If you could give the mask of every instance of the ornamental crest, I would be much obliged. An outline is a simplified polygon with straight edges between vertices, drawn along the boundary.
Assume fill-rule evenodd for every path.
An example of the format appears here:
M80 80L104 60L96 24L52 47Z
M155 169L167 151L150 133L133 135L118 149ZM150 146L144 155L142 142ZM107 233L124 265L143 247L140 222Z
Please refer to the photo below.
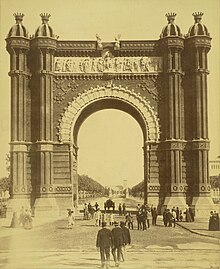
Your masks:
M72 91L72 92L76 90L78 86L78 85L75 81L71 79L72 80L64 79L66 80L60 79L55 79L54 82L55 85L54 90L55 91L57 92L55 96L54 97L54 101L58 103L60 103L65 99L65 95L69 92Z
M152 95L154 100L157 101L161 100L162 98L161 94L159 94L158 89L160 86L158 82L158 78L151 76L141 82L138 86L139 87L144 91L146 91L150 94Z

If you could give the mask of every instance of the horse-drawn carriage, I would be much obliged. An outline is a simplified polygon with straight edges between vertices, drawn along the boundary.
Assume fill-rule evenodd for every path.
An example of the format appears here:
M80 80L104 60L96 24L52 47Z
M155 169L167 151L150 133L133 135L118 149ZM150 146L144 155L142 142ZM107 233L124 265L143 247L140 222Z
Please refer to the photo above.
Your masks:
M106 200L106 202L104 202L104 208L105 212L107 210L105 209L110 210L110 208L112 208L114 212L115 208L115 204L111 199L107 199L109 200Z

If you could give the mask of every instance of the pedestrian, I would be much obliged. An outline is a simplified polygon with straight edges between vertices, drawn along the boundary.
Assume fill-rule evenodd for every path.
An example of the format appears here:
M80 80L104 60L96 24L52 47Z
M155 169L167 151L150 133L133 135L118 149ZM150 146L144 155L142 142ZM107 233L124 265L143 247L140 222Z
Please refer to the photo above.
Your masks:
M139 230L143 229L142 228L142 220L141 211L137 211L136 216L138 229Z
M120 227L122 228L124 236L124 243L122 249L122 258L121 256L122 261L125 261L126 255L126 246L131 244L131 238L129 229L126 227L126 223L122 221L120 223Z
M176 209L176 220L179 221L180 221L180 211L178 206Z
M110 213L110 225L113 226L114 224L114 214L112 213Z
M26 209L25 212L24 220L24 224L23 225L24 229L28 229L28 230L32 229L32 221L33 221L32 219L30 210Z
M219 229L219 219L218 212L217 214L215 210L214 212L212 211L210 212L209 225L209 230L212 231L218 231Z
M157 214L158 216L157 211L155 207L152 209L152 225L156 226L157 218Z
M125 224L127 224L129 229L133 229L134 228L133 225L133 219L130 212L128 212L126 216L126 220Z
M141 208L141 205L139 203L136 208L138 212Z
M101 221L102 223L105 222L107 223L107 213L105 212L101 214Z
M195 220L194 214L192 209L193 208L189 207L189 214L191 218L192 222L196 221Z
M125 216L126 210L126 206L124 202L122 206L123 215Z
M89 219L89 215L88 206L86 202L84 205L84 219L87 220Z
M167 221L168 227L172 227L173 217L172 212L171 214L170 209L167 209L167 214L166 212L167 217Z
M117 267L119 266L122 254L122 249L124 242L124 236L122 228L120 227L118 222L114 222L115 227L112 230L112 241L113 239L112 253L116 268Z
M179 221L182 222L183 220L182 210L180 210L179 213Z
M163 219L164 225L166 228L168 223L167 214L168 210L166 208L163 212Z
M172 209L171 215L172 213L172 219L173 227L177 226L176 225L176 210Z
M143 231L146 230L147 230L146 222L147 220L147 212L148 211L144 210L141 212L141 216L142 226Z
M188 222L192 222L192 219L188 208L187 207L185 213L184 211L185 217L185 221Z
M13 215L10 227L13 228L19 228L20 226L19 220L17 216L17 212L13 212Z
M119 204L118 210L119 212L119 216L123 215L122 214L122 206L120 202Z
M110 252L112 245L112 235L111 231L107 228L106 227L106 222L103 222L102 225L102 229L99 230L97 235L96 246L99 250L100 252L101 262L101 266L103 269L106 265L106 268L109 268L110 264Z
M22 206L20 212L19 216L19 220L20 226L24 227L22 226L24 226L25 212L24 206Z
M150 222L152 222L152 214L150 209L149 209L147 210L146 211L146 219L148 230L150 227Z
M102 214L100 209L98 208L96 212L95 213L95 226L101 226L101 220Z
M68 228L71 229L73 228L74 224L74 214L73 216L74 211L70 210L68 210L68 218L67 216L68 224Z
M94 206L95 208L95 210L96 212L99 207L98 203L96 202Z

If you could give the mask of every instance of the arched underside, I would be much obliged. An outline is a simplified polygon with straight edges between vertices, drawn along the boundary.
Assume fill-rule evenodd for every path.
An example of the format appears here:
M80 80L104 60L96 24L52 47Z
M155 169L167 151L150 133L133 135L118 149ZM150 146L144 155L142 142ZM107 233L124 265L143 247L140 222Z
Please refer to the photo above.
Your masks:
M144 141L152 141L150 142L158 141L160 132L159 129L159 124L157 116L146 99L135 93L134 90L131 91L126 88L119 86L109 85L111 86L104 86L93 88L80 94L70 102L64 113L63 112L62 117L59 121L58 131L57 135L60 142L69 142L73 143L77 146L77 137L79 129L81 125L87 117L96 112L105 109L109 109L111 108L120 110L125 112L131 115L139 124L142 130L143 134Z

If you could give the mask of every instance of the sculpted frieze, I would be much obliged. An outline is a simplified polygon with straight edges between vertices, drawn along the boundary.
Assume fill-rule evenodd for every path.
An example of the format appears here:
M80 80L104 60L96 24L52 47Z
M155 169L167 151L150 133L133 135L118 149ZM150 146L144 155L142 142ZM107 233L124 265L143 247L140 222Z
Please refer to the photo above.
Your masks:
M104 57L55 57L54 66L54 72L57 73L155 73L162 72L162 57L112 57L106 53Z

